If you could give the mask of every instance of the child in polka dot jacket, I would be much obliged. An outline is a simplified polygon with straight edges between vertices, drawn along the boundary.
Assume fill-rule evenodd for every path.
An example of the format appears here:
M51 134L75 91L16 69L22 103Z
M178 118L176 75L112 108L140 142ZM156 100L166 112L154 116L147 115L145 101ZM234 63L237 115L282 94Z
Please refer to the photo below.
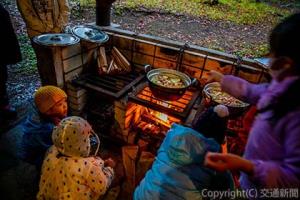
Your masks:
M104 161L99 157L89 155L91 149L90 140L91 136L95 135L98 141L98 146L95 154L96 156L100 143L99 139L92 129L88 122L79 117L69 117L62 120L57 127L55 127L52 134L52 138L54 145L50 147L43 163L38 196L37 194L37 199L73 199L71 200L97 199L106 192L114 176L114 172L113 168L115 164L113 160L109 159Z

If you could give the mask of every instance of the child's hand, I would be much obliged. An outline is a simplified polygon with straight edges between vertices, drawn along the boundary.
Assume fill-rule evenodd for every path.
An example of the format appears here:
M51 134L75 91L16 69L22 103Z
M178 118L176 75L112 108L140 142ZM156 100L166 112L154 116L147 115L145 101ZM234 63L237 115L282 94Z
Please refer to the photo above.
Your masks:
M116 165L115 161L110 158L109 158L105 160L104 161L104 166L108 166L112 168L114 168Z
M62 118L54 117L53 116L52 120L55 126L56 126L60 123L61 119Z
M221 82L223 78L224 75L221 73L217 71L213 70L210 71L206 74L208 75L207 80L208 83L213 82Z
M228 154L216 153L208 152L206 155L204 163L205 166L216 170L222 172L226 171L227 170L237 171L238 170L251 174L253 173L254 167L251 161L245 159L239 156L232 154Z

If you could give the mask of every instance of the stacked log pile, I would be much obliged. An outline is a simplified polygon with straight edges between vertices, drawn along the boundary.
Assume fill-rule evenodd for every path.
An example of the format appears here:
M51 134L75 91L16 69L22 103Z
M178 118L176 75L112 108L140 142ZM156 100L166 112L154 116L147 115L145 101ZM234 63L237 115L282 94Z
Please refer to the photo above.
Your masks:
M107 55L104 47L99 47L98 58L97 63L98 61L98 72L100 75L107 74L120 74L127 73L131 71L131 65L124 55L115 47L112 48L111 53L110 55Z

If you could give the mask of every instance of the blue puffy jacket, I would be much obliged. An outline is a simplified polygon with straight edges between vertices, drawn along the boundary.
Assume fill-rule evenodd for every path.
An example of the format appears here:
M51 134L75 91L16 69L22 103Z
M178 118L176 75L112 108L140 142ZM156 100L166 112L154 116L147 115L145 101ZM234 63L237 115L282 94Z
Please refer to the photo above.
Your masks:
M206 138L196 131L192 129L177 124L173 124L162 144L158 152L158 154L151 168L146 174L144 178L136 189L134 195L134 200L146 200L169 199L175 200L190 199L202 199L201 191L204 189L211 190L225 190L233 188L233 182L230 173L220 173L204 167L203 164L204 158L207 151L218 152L220 148L219 144L214 140L210 138Z
M39 169L40 169L43 162L44 157L47 150L53 143L51 138L53 127L54 129L54 124L48 120L41 117L38 112L36 108L34 108L32 113L30 114L22 125L23 133L24 134L22 140L21 145L22 151L21 149L20 155L21 159L25 160L25 161L34 165Z

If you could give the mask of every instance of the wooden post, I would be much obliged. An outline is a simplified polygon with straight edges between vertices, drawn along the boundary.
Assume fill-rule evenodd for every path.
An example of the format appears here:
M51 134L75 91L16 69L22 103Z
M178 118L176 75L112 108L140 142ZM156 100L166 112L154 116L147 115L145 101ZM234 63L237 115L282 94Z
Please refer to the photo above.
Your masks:
M112 3L113 3L117 0L96 0L96 25L101 26L110 26L110 22L111 10Z

